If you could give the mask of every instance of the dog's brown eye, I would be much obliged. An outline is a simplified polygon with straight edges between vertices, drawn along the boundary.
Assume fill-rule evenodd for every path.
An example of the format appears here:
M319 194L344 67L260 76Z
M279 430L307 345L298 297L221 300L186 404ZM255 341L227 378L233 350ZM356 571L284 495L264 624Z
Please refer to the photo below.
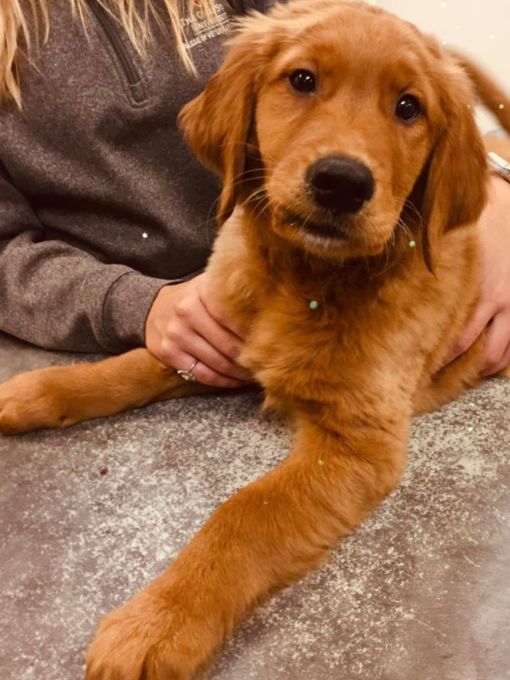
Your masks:
M396 107L396 114L399 119L406 121L411 121L417 118L421 112L421 108L419 100L413 95L409 94L404 94L399 100Z
M316 80L315 76L311 71L303 69L298 69L290 74L289 79L291 86L297 91L305 93L310 93L316 91Z

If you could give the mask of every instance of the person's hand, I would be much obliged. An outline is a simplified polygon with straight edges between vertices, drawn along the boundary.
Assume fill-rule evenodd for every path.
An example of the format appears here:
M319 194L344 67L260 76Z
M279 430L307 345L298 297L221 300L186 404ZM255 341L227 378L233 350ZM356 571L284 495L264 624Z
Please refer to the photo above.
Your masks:
M250 381L250 373L235 362L243 345L242 331L235 327L225 317L209 293L207 283L207 272L185 282L163 287L156 297L148 314L145 331L146 348L162 363L177 370L189 370L193 367L192 373L198 382L208 385L220 387L239 387Z
M489 201L479 222L481 251L481 297L475 312L447 358L446 364L451 362L466 351L486 328L486 339L482 375L486 376L495 374L510 364L510 184L498 176L490 176Z

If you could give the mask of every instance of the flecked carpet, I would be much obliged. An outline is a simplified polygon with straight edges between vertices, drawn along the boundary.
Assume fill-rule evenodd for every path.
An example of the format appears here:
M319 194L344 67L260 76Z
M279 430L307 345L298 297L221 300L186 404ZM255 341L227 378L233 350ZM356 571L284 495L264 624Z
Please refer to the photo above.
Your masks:
M212 680L506 680L510 673L510 382L495 378L439 412L415 420L407 472L401 485L356 533L334 551L329 563L294 587L279 594L249 617L207 675ZM123 602L165 567L222 500L281 460L289 449L291 434L287 426L276 418L260 415L258 395L248 394L225 397L210 397L163 403L107 420L97 420L65 431L37 433L0 440L0 680L82 680L85 650L100 616ZM0 335L0 381L21 370L77 360L71 355L43 352Z

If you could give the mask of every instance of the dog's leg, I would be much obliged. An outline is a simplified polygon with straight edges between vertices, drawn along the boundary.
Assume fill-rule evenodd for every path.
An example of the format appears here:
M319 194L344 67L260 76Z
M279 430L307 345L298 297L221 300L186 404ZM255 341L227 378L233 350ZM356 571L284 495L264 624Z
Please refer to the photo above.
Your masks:
M213 389L197 383L186 383L171 369L166 368L145 349L137 349L127 353L94 363L86 363L67 366L52 367L20 374L0 386L0 434L15 434L43 428L66 427L88 419L115 414L121 411L142 406L152 401L214 391Z
M359 432L361 421L356 421L351 431L334 434L308 423L301 426L293 454L276 469L242 490L218 509L192 541L161 576L126 604L103 619L88 653L86 680L124 679L130 680L187 680L208 663L216 649L230 634L234 626L254 604L276 589L287 586L323 562L332 546L355 527L364 517L394 486L400 477L404 464L408 426L400 426L397 434L394 422L377 430L369 413L363 438Z

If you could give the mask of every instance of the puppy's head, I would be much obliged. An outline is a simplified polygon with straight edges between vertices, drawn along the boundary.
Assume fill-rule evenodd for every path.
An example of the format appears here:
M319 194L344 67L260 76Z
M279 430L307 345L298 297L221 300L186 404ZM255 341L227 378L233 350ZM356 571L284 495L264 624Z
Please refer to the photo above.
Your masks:
M486 160L483 146L473 118L473 95L469 78L443 48L409 24L385 12L360 3L331 0L300 0L279 7L269 16L256 15L244 20L222 67L209 82L204 92L184 108L180 119L187 140L198 157L224 179L219 219L226 219L238 200L245 200L258 182L253 203L259 212L262 201L266 208L264 225L299 248L331 260L377 255L407 229L405 214L419 215L426 231L423 239L427 260L432 267L443 231L476 220L484 205ZM260 157L260 167L247 169L247 155Z

